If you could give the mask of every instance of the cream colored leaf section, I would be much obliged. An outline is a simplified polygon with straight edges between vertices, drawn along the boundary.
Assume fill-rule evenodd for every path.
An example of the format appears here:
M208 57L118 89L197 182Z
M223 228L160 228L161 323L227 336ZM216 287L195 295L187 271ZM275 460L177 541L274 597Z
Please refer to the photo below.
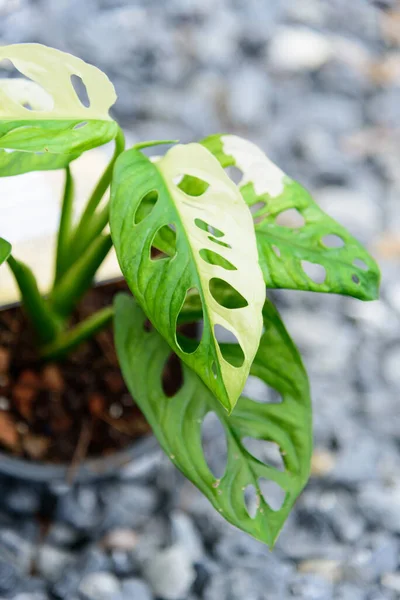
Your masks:
M17 44L0 47L0 61L4 59L10 60L18 71L33 81L28 81L25 89L21 83L13 84L1 84L0 89L0 120L30 120L34 115L35 120L73 119L98 120L106 120L111 121L108 111L116 99L116 93L112 84L104 73L94 66L88 64L80 59L69 54L40 44ZM85 85L90 103L90 107L85 107L80 100L75 90L71 79L73 75L80 77ZM24 105L28 100L33 110L28 110ZM32 99L26 97L26 92L33 92ZM48 104L50 97L52 102L52 107ZM37 87L42 89L38 92Z
M34 82L23 78L15 78L13 79L0 79L0 94L3 92L16 103L21 106L29 105L30 108L35 111L51 110L53 106L53 101L51 95L46 92L41 86Z
M236 167L240 169L243 173L243 177L238 186L242 187L248 183L253 183L255 192L259 196L266 194L273 198L281 195L284 190L285 177L285 173L270 160L261 149L251 142L237 136L231 135L223 135L221 138L222 148L225 155L231 156L235 159Z
M192 250L200 285L203 295L203 305L212 331L218 324L235 335L243 351L245 360L241 368L234 367L223 358L217 342L216 347L222 375L229 397L237 397L239 388L244 384L251 364L257 351L262 331L262 309L265 299L265 287L261 270L258 263L258 254L252 216L238 189L221 168L217 160L200 144L177 145L170 150L157 166L168 188ZM240 308L227 308L218 303L210 291L210 282L213 278L225 281L247 301L247 306ZM201 196L190 196L178 187L183 175L204 180L209 186ZM226 270L215 264L210 264L203 259L199 253L204 250L214 252L232 264L236 270ZM199 227L199 220L208 225L208 229Z

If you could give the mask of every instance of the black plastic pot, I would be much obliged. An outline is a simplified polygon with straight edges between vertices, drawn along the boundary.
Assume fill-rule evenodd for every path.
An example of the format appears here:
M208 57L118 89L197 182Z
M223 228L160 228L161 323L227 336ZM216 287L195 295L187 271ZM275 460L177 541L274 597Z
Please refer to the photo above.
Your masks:
M116 474L120 469L128 469L130 477L140 476L145 473L160 459L160 448L154 436L149 435L134 443L125 450L103 458L97 458L84 461L77 468L73 475L73 482L80 483L103 479ZM0 451L0 474L10 476L15 478L44 484L68 482L71 468L67 465L55 465L48 463L29 461L13 457Z

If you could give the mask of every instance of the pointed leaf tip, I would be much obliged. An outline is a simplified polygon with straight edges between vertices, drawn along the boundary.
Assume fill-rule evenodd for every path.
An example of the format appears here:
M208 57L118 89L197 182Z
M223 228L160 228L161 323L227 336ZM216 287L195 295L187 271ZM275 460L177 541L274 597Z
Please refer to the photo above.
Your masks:
M258 346L262 328L262 307L265 296L265 288L260 270L251 214L237 189L211 154L199 144L177 145L155 164L136 150L129 150L118 159L115 170L111 199L111 232L122 271L133 293L148 316L182 360L196 371L229 412L233 408L242 390ZM201 340L187 348L181 345L177 323L191 297L199 295L204 324ZM227 337L236 340L242 349L242 358L234 364L224 357L219 343ZM187 184L195 181L195 190ZM156 248L165 251L156 253Z

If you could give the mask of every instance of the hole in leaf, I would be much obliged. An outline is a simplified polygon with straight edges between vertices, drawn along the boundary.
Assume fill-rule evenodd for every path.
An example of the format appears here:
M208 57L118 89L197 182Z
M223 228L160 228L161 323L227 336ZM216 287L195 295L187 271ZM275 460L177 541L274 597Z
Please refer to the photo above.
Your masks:
M191 175L184 175L180 177L180 181L176 184L178 188L189 196L198 197L204 194L210 186L208 182L204 181L204 180Z
M173 257L176 253L176 232L172 229L172 225L162 225L155 233L151 245L151 251L150 256L151 260L169 259ZM158 250L161 246L164 250Z
M284 471L285 467L279 446L274 442L248 437L242 439L243 446L249 453L261 462L273 467L280 471Z
M71 74L71 82L76 93L80 101L86 108L90 108L90 101L87 90L86 86L81 77L75 74Z
M250 375L247 380L243 391L243 395L248 398L258 403L262 403L279 404L283 402L282 396L273 388L267 385L263 380L258 377Z
M73 130L77 130L82 128L88 125L88 122L86 121L82 121L84 122L77 123L73 128Z
M355 274L353 274L352 277L352 281L357 284L361 283L360 282L360 281L359 277Z
M243 178L243 174L242 170L235 166L229 166L225 168L225 170L228 176L236 185L240 184Z
M54 101L51 95L47 92L37 83L25 75L16 68L11 60L3 58L0 62L0 79L5 80L3 91L6 95L10 96L13 101L20 104L25 109L31 111L42 111L51 110L54 106ZM33 86L28 85L33 83Z
M279 258L281 257L281 252L279 248L275 245L272 245L271 247L275 255Z
M253 519L256 517L257 512L260 502L258 494L256 489L254 485L250 484L245 488L244 493L244 501L247 512L250 518Z
M304 271L309 278L316 283L321 284L325 282L326 276L326 269L321 265L314 263L308 261L302 260L301 265Z
M341 237L335 234L329 234L325 236L324 236L321 241L326 247L331 248L338 248L342 247L346 244L345 243Z
M168 397L173 397L180 390L183 385L183 375L181 362L178 357L175 353L171 353L166 362L165 363L162 374L162 387L164 394Z
M270 507L274 511L278 511L283 505L286 496L286 492L274 481L263 478L259 478L258 482L260 487L261 493L265 501Z
M262 209L265 208L266 204L265 202L259 201L261 202L257 202L251 206L250 205L250 210L253 215L255 214Z
M259 216L255 216L253 220L255 226L263 222L265 219L267 215L265 214L263 214Z
M194 221L195 225L200 229L207 232L207 233L211 233L214 237L223 237L225 234L221 231L202 220L203 219L196 218Z
M218 479L222 478L226 469L228 452L226 436L224 428L221 422L215 412L208 412L203 421L201 431L201 437L204 456L208 466L213 475Z
M176 336L178 345L182 351L188 354L195 353L201 342L200 328L196 325L190 325L194 321L203 321L203 307L201 298L198 288L194 287L187 290L184 301L181 308L177 319ZM187 323L184 325L178 326L180 321Z
M211 294L217 303L226 308L231 309L239 309L248 306L247 300L234 288L227 282L219 278L212 278L209 283L209 287Z
M358 258L357 258L353 261L353 265L365 271L368 271L368 267L366 263L362 260Z
M211 250L210 250L204 248L199 251L200 256L203 260L209 264L222 267L223 269L236 271L238 269L234 265L219 254Z
M239 368L243 365L245 358L244 353L235 335L230 331L224 327L218 324L214 325L214 334L218 343L223 359L234 367Z
M231 249L232 247L230 245L226 243L216 239L210 236L209 235L208 239L213 242L223 247Z
M281 226L292 228L299 228L303 227L305 223L305 219L297 209L292 208L284 211L277 215L276 219L276 223Z
M215 379L216 379L218 375L217 368L215 361L213 361L211 367L214 378Z
M135 212L134 219L134 224L138 224L146 218L152 211L158 199L158 193L156 190L152 190L144 194L139 203Z
M15 68L13 63L9 59L5 58L0 60L0 77L1 79L5 79L10 77L10 73L13 76L21 77L21 75L19 71Z

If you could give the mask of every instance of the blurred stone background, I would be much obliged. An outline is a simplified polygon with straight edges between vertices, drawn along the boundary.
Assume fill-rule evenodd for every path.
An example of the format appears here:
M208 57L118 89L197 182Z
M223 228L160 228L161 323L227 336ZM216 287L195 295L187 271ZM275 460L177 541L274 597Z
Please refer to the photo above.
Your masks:
M289 330L303 352L313 388L315 443L313 476L272 553L223 522L203 498L162 459L138 482L123 474L112 483L46 492L39 488L0 479L0 597L20 599L147 600L283 600L300 597L309 600L393 600L400 597L400 59L400 6L391 0L161 0L0 0L0 44L37 41L69 51L102 68L113 81L120 96L114 112L133 139L176 139L186 142L221 130L236 133L259 143L286 172L310 188L320 205L362 241L379 261L383 272L382 300L364 304L353 299L284 291L274 293ZM35 515L39 511L57 518L44 540ZM210 434L215 456L219 452L218 438Z

